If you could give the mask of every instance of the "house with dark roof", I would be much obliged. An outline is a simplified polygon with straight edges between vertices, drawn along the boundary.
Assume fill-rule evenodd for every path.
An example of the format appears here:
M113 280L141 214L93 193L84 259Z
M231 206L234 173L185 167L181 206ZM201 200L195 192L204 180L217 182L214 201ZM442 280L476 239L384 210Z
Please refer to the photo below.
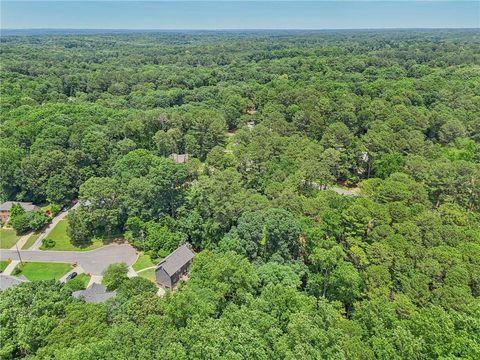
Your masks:
M72 293L72 296L78 299L82 299L88 303L101 303L107 300L116 296L116 291L109 291L101 284L96 283L92 283L90 286L83 290L76 291Z
M182 276L186 275L193 258L194 254L189 244L185 243L174 251L159 263L155 271L157 284L167 288L173 288Z
M18 276L13 276L2 274L0 274L0 290L5 290L11 287L13 287L28 281L28 279L22 275Z
M18 204L19 205L27 212L32 211L38 209L38 207L33 204L34 203L28 202L7 201L1 204L0 205L0 222L5 223L9 221L11 209L14 204Z

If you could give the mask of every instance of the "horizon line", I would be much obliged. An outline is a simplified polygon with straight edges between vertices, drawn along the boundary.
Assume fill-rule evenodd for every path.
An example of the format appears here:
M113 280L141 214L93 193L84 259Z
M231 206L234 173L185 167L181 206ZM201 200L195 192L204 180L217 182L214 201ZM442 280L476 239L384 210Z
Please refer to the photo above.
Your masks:
M0 27L0 31L30 31L34 30L49 31L273 31L315 31L338 30L478 30L480 33L480 27L378 27L340 28L342 27L336 28L45 28L41 27L35 28L4 28Z

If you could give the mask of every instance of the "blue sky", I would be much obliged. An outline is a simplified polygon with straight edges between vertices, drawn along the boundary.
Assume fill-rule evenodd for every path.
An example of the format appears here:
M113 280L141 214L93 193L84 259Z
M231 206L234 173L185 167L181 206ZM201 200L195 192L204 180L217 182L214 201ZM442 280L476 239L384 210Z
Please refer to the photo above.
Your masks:
M234 1L230 0L216 1L167 1L163 0L151 1L100 1L94 0L72 1L36 1L8 0L1 3L1 27L6 29L39 28L82 29L354 29L377 28L480 28L480 1L437 1L433 0L425 1L377 1L356 0L326 1L315 0L303 1Z

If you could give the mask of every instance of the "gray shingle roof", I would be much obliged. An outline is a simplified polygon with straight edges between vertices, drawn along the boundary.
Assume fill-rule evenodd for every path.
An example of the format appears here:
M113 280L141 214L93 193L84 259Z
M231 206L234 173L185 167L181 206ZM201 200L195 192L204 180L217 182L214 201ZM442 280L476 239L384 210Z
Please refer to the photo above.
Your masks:
M18 204L26 211L31 211L35 209L35 205L33 203L29 202L19 202L11 201L7 201L1 204L0 205L0 211L8 211L12 209L13 204Z
M8 275L0 274L0 289L3 290L7 289L11 287L16 286L20 284L29 281L24 277L17 277Z
M78 299L82 299L89 303L100 303L105 301L111 298L116 296L116 291L112 291L110 292L106 290L105 285L94 283L87 288L88 289L76 291L72 293L72 296Z
M169 255L158 264L157 269L163 268L168 275L171 276L181 269L183 266L193 259L194 253L190 249L188 244L184 244L178 248Z

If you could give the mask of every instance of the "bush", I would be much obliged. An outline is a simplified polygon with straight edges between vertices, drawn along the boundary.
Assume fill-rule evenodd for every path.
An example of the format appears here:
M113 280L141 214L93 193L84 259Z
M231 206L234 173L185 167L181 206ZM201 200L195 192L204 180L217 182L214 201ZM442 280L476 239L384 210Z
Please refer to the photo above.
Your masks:
M62 208L63 207L57 204L50 204L49 208L51 215L52 216L56 216L61 210Z
M103 275L103 279L102 284L110 291L117 289L124 281L128 279L127 275L128 271L128 266L124 263L120 263L116 264L112 264L104 271Z
M11 218L10 224L15 230L18 236L26 233L31 230L29 219L27 215L27 213L24 213Z
M31 229L36 231L41 229L47 225L50 221L50 218L43 213L44 212L37 211L33 211L26 214L29 220L30 227Z
M19 213L14 216L11 216L11 223L12 227L16 230L17 234L24 234L32 230L39 230L46 226L51 219L42 212L36 211L32 211L28 212Z
M124 282L119 286L118 291L118 295L123 297L130 298L134 296L147 293L154 295L159 290L150 280L140 277L135 277Z
M81 274L76 277L64 283L64 288L65 288L72 292L85 289L86 287L86 283L84 279L83 277L82 279L82 274Z
M54 247L56 244L55 240L48 238L42 240L42 244L45 248L49 249Z

